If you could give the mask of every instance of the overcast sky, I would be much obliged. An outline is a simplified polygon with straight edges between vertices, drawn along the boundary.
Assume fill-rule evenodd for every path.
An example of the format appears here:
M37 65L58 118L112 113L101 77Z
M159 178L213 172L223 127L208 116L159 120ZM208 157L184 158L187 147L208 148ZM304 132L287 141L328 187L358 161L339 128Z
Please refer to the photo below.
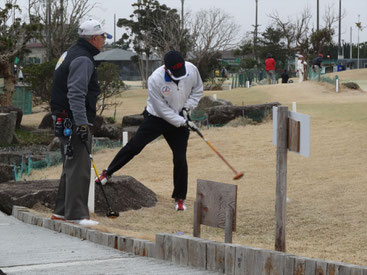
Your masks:
M241 26L241 33L239 33L239 38L243 37L247 31L252 31L255 23L255 0L185 0L185 11L190 11L194 12L203 9L208 9L214 7L222 9L223 11L232 16L236 23ZM294 18L301 15L307 6L313 14L312 23L316 27L316 14L317 0L258 0L259 11L258 16L258 23L260 27L259 31L263 31L270 22L268 15L277 11L281 18L286 19L289 17ZM128 18L133 10L132 5L137 0L89 0L89 4L98 3L96 8L91 13L91 17L105 22L105 29L113 35L114 33L114 14L116 14L116 18ZM342 10L345 14L342 24L342 39L349 43L350 39L350 27L353 27L353 43L357 43L357 29L354 22L358 22L358 17L359 13L362 26L367 26L367 0L342 0ZM338 14L339 0L319 0L320 6L320 25L323 25L323 17L325 9L328 5L333 5L336 14ZM181 8L181 0L159 0L160 3L176 9L180 12ZM360 42L367 41L367 27L364 31L360 32ZM123 31L121 28L116 28L116 39L120 38ZM18 0L18 4L27 3L27 0ZM337 41L338 28L334 40Z

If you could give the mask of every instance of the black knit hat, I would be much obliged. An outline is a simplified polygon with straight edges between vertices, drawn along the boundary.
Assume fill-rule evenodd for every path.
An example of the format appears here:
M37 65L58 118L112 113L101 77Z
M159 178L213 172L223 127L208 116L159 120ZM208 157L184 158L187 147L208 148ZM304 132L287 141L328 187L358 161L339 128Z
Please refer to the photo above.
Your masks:
M185 61L183 57L180 52L176 51L170 51L165 54L164 60L165 66L169 73L171 78L175 80L180 80L186 77L187 75L185 64Z

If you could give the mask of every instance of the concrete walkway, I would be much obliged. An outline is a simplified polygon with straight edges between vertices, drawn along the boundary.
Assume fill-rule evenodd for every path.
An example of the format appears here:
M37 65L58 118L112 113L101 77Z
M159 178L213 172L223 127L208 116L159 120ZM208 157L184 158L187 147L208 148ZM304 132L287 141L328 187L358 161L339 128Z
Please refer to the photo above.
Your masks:
M170 274L174 275L181 274L199 275L204 274L218 274L207 271L193 269L189 267L178 266L166 261L162 261L152 258L137 256L104 246L95 244L91 242L53 231L45 228L23 223L12 216L8 216L0 211L0 274L4 273L9 274L35 274L39 275L46 274L129 274Z

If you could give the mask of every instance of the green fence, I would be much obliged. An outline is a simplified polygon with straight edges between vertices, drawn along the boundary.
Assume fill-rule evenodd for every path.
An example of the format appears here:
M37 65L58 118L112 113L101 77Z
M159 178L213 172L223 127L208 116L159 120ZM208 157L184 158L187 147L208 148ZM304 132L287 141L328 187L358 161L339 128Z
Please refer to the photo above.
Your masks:
M12 105L21 109L24 115L25 114L31 114L32 112L32 92L28 90L26 86L16 86L16 89L13 95L12 100Z
M244 71L243 71L232 75L232 88L242 87L246 87L246 82L249 81L250 86L252 82L258 82L265 78L266 78L266 74L265 70L259 69L249 69Z

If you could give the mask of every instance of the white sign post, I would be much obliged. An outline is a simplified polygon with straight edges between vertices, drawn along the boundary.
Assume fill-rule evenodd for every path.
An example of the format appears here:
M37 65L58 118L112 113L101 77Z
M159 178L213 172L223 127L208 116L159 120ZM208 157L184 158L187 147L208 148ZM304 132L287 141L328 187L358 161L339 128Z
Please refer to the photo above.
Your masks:
M273 107L273 144L277 146L276 165L276 188L275 211L275 250L285 252L286 250L286 236L285 232L286 218L287 179L287 156L288 150L295 152L306 157L309 157L310 151L310 120L309 116L288 110L288 106L282 106L278 107Z
M95 211L95 176L94 168L92 166L91 170L90 183L88 199L88 208L90 213L94 213Z

